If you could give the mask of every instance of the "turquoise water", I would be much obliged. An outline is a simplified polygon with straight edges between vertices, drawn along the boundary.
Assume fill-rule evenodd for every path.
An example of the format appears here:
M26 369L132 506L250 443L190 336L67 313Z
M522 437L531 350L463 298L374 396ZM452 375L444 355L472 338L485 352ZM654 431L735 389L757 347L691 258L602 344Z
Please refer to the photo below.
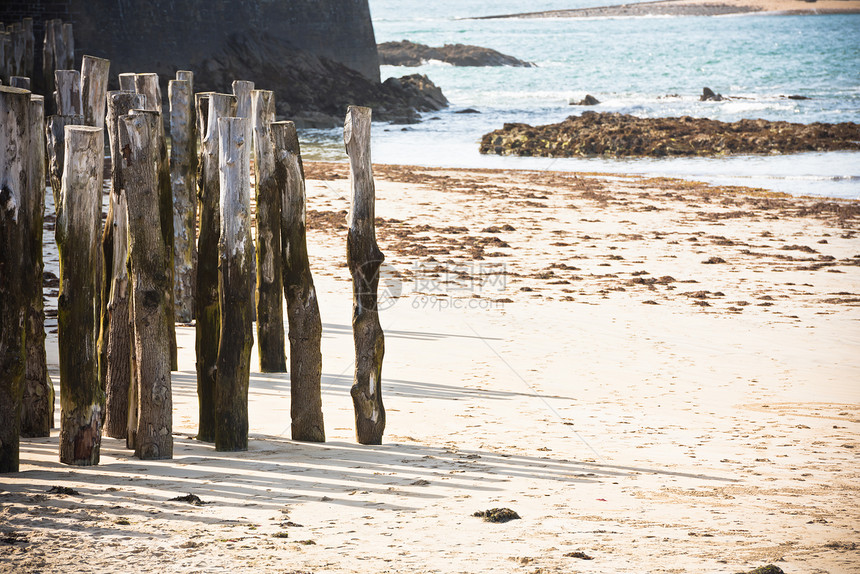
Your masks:
M712 182L755 186L792 193L860 198L860 153L850 152L703 159L637 160L512 158L480 155L477 150L481 135L508 122L553 123L584 110L567 104L590 93L602 102L593 110L629 113L648 118L687 115L731 121L749 117L798 122L860 122L860 15L797 16L781 15L755 15L707 17L470 20L469 16L593 6L597 1L458 1L370 0L377 42L406 39L426 44L463 43L489 47L537 64L535 68L461 68L433 62L417 68L382 66L382 78L413 73L427 74L444 92L452 104L449 110L425 115L425 122L411 126L375 125L373 155L376 162L447 166L524 168L647 173L693 178ZM343 154L332 132L309 134L318 145L314 152L324 158ZM704 85L734 99L721 102L698 102ZM462 108L476 108L481 114L456 114ZM810 100L789 100L787 95L804 95Z

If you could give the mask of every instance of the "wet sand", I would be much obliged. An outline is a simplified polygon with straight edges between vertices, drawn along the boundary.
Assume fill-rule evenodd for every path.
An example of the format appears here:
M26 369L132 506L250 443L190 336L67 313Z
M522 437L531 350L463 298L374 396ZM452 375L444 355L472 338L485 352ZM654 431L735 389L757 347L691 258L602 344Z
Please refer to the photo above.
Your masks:
M180 370L173 373L175 453L173 461L139 462L115 439L104 439L100 466L74 469L57 462L57 437L22 440L20 474L0 476L0 572L469 572L534 573L744 572L771 562L787 572L856 572L860 518L860 358L860 203L790 197L741 188L721 188L671 179L525 171L461 170L376 165L378 238L387 260L382 283L386 352L382 375L388 418L385 444L373 448L355 444L349 387L352 379L351 288L345 262L346 165L308 162L308 239L323 320L323 399L328 443L300 443L289 440L289 374L261 374L252 362L249 452L223 453L193 439L197 418L193 327L179 327ZM502 524L486 523L472 513L498 507L512 508L522 518ZM51 333L48 352L56 378L56 333ZM204 505L170 500L190 493Z

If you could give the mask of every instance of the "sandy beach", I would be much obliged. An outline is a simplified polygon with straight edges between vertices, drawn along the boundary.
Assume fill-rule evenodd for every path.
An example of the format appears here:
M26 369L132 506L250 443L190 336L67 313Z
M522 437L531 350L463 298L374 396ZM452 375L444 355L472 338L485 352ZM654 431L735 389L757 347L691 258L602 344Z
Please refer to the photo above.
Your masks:
M21 473L0 476L0 572L345 572L654 573L746 572L771 562L789 573L851 573L860 565L860 357L860 203L788 196L660 178L526 171L462 170L376 165L378 239L385 256L381 319L387 342L382 374L388 423L383 446L360 446L355 442L350 387L352 380L351 286L344 253L349 189L346 164L308 162L308 240L323 321L323 403L328 443L298 443L289 439L289 374L261 374L254 359L250 385L250 449L226 454L195 440L197 409L193 326L178 326L179 370L173 373L175 455L173 461L139 461L116 439L104 438L99 467L69 467L58 463L57 430L47 439L21 439ZM496 507L512 508L522 518L498 525L472 515ZM49 365L57 387L56 319L49 319ZM170 500L191 493L202 505ZM47 251L48 269L57 269L55 252ZM822 0L809 6L857 3Z
M644 16L706 16L754 13L793 14L843 14L860 12L860 1L856 0L658 0L654 1L611 5L588 8L531 12L492 16L483 18L566 18L583 17L590 18Z

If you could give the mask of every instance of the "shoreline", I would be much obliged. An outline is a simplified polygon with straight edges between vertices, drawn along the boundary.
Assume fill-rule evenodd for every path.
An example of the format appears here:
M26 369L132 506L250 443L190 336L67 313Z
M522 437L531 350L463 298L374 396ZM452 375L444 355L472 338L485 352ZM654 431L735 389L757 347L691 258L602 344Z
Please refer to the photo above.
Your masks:
M471 19L540 18L602 18L625 17L670 16L709 16L765 14L776 15L780 14L787 15L853 14L860 13L860 1L856 0L714 0L656 0L656 1L585 8L508 14L477 17Z
M102 439L102 465L83 469L57 463L57 437L21 440L21 473L0 475L0 572L77 571L85 555L87 570L198 572L460 572L637 572L745 572L772 562L789 571L852 572L856 559L855 530L860 517L856 452L860 445L860 364L856 352L860 304L860 202L789 197L664 178L508 169L453 169L375 164L377 237L388 268L379 289L397 297L380 315L387 341L382 376L389 422L383 446L357 446L349 388L352 380L351 285L345 262L345 214L349 197L348 164L306 161L308 249L323 320L323 404L328 442L316 445L289 440L289 374L260 373L252 356L249 451L226 454L193 439L197 418L193 327L178 326L179 370L173 373L175 451L171 461L138 461L118 439ZM490 525L471 514L494 507L511 507L522 519ZM207 503L196 507L170 499L189 493ZM56 366L56 334L48 334L49 360ZM52 486L72 487L78 494L49 494ZM56 263L46 252L46 270Z

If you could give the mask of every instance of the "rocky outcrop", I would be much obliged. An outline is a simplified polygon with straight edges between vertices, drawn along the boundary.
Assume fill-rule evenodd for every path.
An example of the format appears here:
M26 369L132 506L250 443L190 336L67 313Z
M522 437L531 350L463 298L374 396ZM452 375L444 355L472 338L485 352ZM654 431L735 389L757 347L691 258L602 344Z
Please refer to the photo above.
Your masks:
M204 70L203 74L195 74L195 91L229 91L233 79L248 79L254 81L257 87L275 91L277 115L295 121L300 128L327 128L342 125L347 106L354 104L373 108L373 120L413 123L419 120L418 112L438 110L448 105L442 91L425 76L414 75L379 83L342 64L293 48L283 41L267 36L230 36L218 52L192 64L192 70Z
M700 97L700 101L723 101L724 97L720 94L713 92L713 90L708 87L704 87L702 95Z
M404 40L397 42L388 42L377 45L380 64L399 66L418 66L430 60L438 60L457 66L471 67L494 66L533 67L534 64L501 53L492 49L469 45L459 44L447 44L441 47L433 47Z
M601 102L592 95L588 94L582 100L578 101L579 102L570 100L569 105L588 106L592 106L597 105Z
M480 152L508 155L558 157L593 156L620 157L649 156L653 157L676 156L706 156L736 154L789 153L811 151L860 150L860 124L850 122L835 124L814 123L809 125L761 120L743 120L731 123L685 116L680 118L640 118L625 114L585 112L580 116L571 116L560 123L535 127L525 124L505 124L505 128L483 135Z

